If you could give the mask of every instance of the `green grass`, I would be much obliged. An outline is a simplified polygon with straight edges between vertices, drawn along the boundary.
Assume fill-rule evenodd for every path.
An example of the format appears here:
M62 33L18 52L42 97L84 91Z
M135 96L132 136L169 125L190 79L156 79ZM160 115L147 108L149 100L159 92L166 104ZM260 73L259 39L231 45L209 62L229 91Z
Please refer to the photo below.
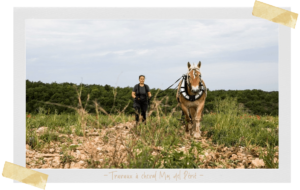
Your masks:
M70 150L75 151L78 146L79 145L70 145L69 148Z
M92 159L88 159L86 160L87 164L87 166L88 170L90 168L97 168L100 164L100 162L98 161L96 161Z
M133 135L126 145L129 150L134 150L132 154L128 154L128 164L121 163L121 165L113 164L108 167L125 168L198 168L201 162L197 156L203 152L201 141L195 141L191 139L184 138L185 134L182 124L178 119L182 116L180 112L174 112L173 115L165 115L161 108L157 108L156 113L147 118L147 124L140 124L129 132ZM278 145L278 117L275 117L266 115L262 116L252 115L246 112L241 105L237 102L236 98L228 97L224 99L215 99L213 106L216 112L204 114L200 129L203 135L211 139L214 144L223 145L230 147L245 146L243 147L257 146L264 147L269 150L267 155L261 158L266 162L266 167L271 168L275 168L279 166L272 162L274 155L274 147ZM79 136L84 136L86 129L105 129L110 128L120 123L124 123L128 121L134 121L134 117L121 112L117 115L99 114L80 114L80 112L73 114L68 113L56 114L49 114L42 109L38 109L41 111L37 114L32 114L26 118L26 143L30 145L33 149L39 149L53 141L68 142L68 139L58 136L59 133L64 134L73 134ZM67 150L74 150L77 148L64 145L62 160L63 164L71 162L74 158L66 153ZM42 135L35 134L35 130L42 126L48 127L48 131ZM186 144L191 145L188 149L188 154L174 150ZM98 167L100 163L92 160L88 160L88 168ZM160 147L160 154L152 155L153 151L153 147ZM103 141L108 144L111 133L107 133L104 137ZM214 166L217 164L212 162L209 165ZM139 149L140 153L135 150Z
M203 149L202 148L199 143L192 141L191 146L188 151L188 154L185 154L181 151L175 151L171 153L167 152L165 152L166 155L164 161L164 168L198 168L199 165L202 164L200 160L196 157L198 157L197 154L201 153ZM197 153L195 153L195 150L197 150Z
M66 153L65 152L61 158L61 162L63 165L63 166L68 163L71 164L71 161L72 163L75 159L73 156L69 155Z
M267 150L266 154L263 152L261 152L260 157L261 158L263 159L265 164L266 168L279 168L279 166L278 159L274 164L274 160L276 151L274 147L275 146L270 145L267 143L266 142L267 147L266 152Z
M227 146L234 146L238 145L242 146L255 145L266 147L266 141L273 146L278 146L278 132L277 128L278 124L278 117L264 116L251 115L244 111L238 104L235 98L230 98L228 97L223 100L217 99L215 105L217 112L204 115L202 125L202 129L207 132L207 136L212 138L213 142L217 144L223 144ZM269 133L268 129L271 131Z
M278 117L250 115L238 106L236 99L232 98L227 98L223 100L216 100L215 106L216 106L217 113L204 114L203 120L201 123L201 131L207 131L206 136L212 138L213 142L217 144L223 144L227 146L233 146L237 145L244 146L250 145L266 146L266 141L273 146L278 146ZM42 126L48 127L48 132L38 138L48 144L51 141L59 141L58 135L53 132L55 131L60 133L69 134L73 133L70 126L75 126L75 135L83 136L83 131L80 126L80 121L78 121L79 114L59 114L47 115L44 113L39 113L26 119L26 131L28 144L35 146L38 144L35 134L30 132ZM172 117L161 115L161 117L167 118L158 120L158 117L149 117L147 125L139 125L136 130L140 133L144 141L148 142L156 146L168 146L171 142L173 136L177 137L174 144L177 144L183 140L179 137L183 135L183 132L179 130L181 124L178 119L181 116L178 114ZM99 127L96 124L97 120L95 116L89 114L87 121L87 125L93 128L110 128L118 123L122 123L133 120L133 116L127 116L124 114L115 116L99 115L98 119L99 123ZM271 131L270 133L267 129Z

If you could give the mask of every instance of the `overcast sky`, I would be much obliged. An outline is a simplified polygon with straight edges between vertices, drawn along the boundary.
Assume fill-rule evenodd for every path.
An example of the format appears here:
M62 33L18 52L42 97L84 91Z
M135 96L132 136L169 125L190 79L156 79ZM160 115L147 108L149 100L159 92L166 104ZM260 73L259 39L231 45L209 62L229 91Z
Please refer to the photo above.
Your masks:
M187 62L194 63L202 62L201 71L203 79L210 90L223 89L227 90L260 89L266 91L278 91L278 25L263 19L243 20L239 19L225 20L26 20L26 79L33 81L41 81L45 83L55 82L60 83L64 82L106 85L125 87L128 86L132 87L139 82L137 77L142 74L146 76L145 83L152 88L164 89L171 85L183 74L187 72Z

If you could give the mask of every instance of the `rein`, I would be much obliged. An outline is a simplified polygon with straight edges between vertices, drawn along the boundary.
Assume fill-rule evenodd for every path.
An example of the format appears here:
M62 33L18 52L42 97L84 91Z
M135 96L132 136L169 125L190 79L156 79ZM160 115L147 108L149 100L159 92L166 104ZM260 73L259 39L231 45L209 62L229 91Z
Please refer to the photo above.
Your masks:
M165 89L164 91L170 89L173 85L176 84L180 79L184 78L187 75L183 74L175 83L168 87L167 89ZM176 88L174 88L175 91L177 89L177 85ZM150 101L148 103L150 104ZM149 99L149 100L151 100Z
M183 74L179 79L175 81L176 82L172 84L172 85L165 89L166 90L168 90L169 89L181 79L183 78L184 80L181 86L183 86L183 83L187 83L189 86L189 82L188 84L186 78L187 80L187 74ZM205 89L202 83L200 81L200 91L204 90L202 91L206 90ZM178 88L177 87L175 88L174 89L174 90ZM180 92L181 94L182 90L180 90ZM200 77L201 80L201 75L199 75Z
M200 98L205 90L205 89L201 81L200 82L200 90L198 94L194 95L188 95L185 90L186 90L185 87L186 89L185 85L187 84L187 74L183 74L179 79L174 82L176 83L174 83L166 89L164 90L168 90L169 89L181 79L183 79L180 89L180 93L182 94L184 98L190 101L194 101ZM176 88L178 87L174 88L174 90L178 89ZM149 102L148 102L149 104L151 103ZM150 100L149 98L148 100ZM201 78L201 75L200 76Z
M166 89L164 90L167 90L173 86L175 84L182 78L186 75L184 75L181 77L173 84Z

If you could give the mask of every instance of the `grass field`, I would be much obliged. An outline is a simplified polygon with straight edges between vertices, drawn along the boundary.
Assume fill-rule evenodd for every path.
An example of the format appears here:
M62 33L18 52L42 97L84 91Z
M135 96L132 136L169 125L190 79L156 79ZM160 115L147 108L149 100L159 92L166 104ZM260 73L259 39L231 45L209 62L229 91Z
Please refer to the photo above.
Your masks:
M242 105L237 103L236 99L228 97L222 100L217 98L214 104L216 112L205 113L201 122L202 139L196 140L185 133L183 123L180 119L181 112L173 110L171 114L165 115L160 105L162 101L153 100L153 105L148 114L147 123L134 126L134 116L123 114L126 107L116 115L109 115L95 102L96 114L92 115L87 113L82 105L77 109L75 114L49 114L40 107L38 114L27 114L26 123L26 167L31 168L278 168L279 163L278 156L278 117L251 115L244 110Z

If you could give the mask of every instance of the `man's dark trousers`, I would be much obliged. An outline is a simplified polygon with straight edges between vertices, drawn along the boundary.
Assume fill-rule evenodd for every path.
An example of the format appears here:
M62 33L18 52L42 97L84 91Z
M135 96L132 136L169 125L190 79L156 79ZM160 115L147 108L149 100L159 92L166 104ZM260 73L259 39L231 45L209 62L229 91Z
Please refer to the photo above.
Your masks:
M141 114L143 118L142 117L142 121L143 123L146 119L146 114L148 106L148 102L147 101L143 101L135 100L135 104L134 102L135 106L134 107L136 112L135 114L136 118L136 122L139 122L139 115Z

